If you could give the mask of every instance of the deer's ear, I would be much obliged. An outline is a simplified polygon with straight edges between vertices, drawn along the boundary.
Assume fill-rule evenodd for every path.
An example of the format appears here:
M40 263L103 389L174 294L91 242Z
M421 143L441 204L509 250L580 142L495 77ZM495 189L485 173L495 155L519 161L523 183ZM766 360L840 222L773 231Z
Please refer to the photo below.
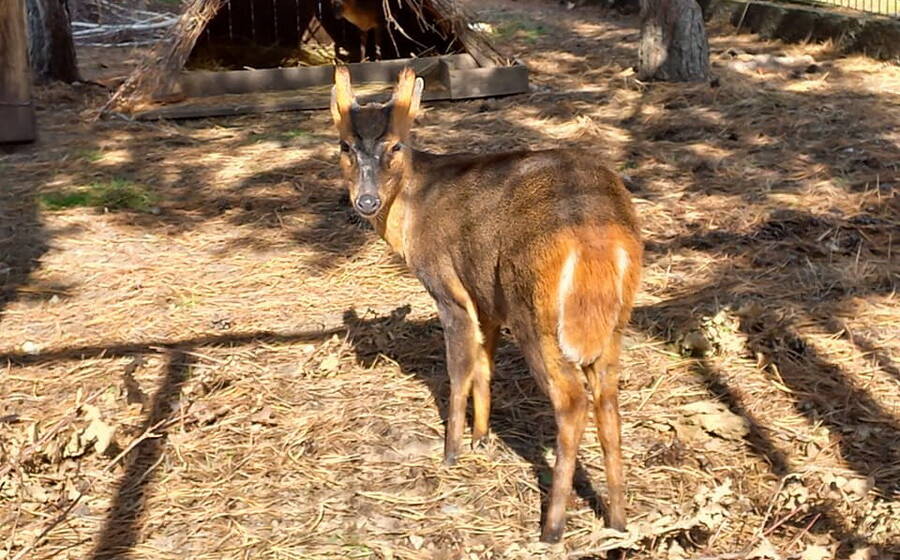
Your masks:
M354 98L350 81L349 69L345 66L337 66L335 69L335 84L332 89L331 104L331 110L334 121L338 128L342 129L349 124L349 112L354 102Z
M392 127L394 134L402 138L407 135L415 118L419 111L424 83L421 78L416 78L415 73L411 68L407 67L400 74L397 86L392 101Z

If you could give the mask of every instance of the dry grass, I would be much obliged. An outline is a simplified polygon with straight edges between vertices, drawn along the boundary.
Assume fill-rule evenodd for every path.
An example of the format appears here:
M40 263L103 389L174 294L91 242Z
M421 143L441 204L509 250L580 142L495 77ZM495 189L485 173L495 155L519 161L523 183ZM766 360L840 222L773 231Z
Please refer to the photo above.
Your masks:
M280 114L150 125L85 119L103 100L94 89L56 87L40 90L41 143L0 159L0 303L0 558L596 558L612 540L595 510L605 490L601 451L592 427L586 435L565 546L551 550L536 543L543 490L549 480L554 430L551 412L511 341L501 347L495 384L491 442L450 469L439 465L447 389L441 332L427 294L348 209L337 177L335 139L327 113ZM531 96L429 106L418 127L418 144L438 150L581 145L595 150L625 174L642 216L648 248L644 286L625 353L622 404L632 532L625 540L634 558L765 557L766 545L783 556L841 557L872 546L886 559L900 552L900 389L897 282L900 68L859 57L837 58L825 47L780 45L712 30L719 87L638 84L628 73L636 48L635 20L535 4L496 2L480 15L489 22L539 21L542 32L512 35L510 47L532 67L540 90ZM46 194L121 179L155 194L156 206L133 211L76 207L54 212L41 206ZM723 52L732 47L759 53L812 54L822 71L798 77L738 73Z

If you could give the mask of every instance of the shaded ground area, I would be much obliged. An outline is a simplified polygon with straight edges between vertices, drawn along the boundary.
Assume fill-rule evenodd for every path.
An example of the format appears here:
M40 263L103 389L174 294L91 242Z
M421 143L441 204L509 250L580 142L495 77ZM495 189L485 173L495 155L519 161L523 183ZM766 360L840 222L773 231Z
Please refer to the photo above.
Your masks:
M325 111L151 124L89 118L104 96L97 86L56 86L39 90L41 143L0 158L0 556L11 558L465 558L602 557L609 540L596 498L605 489L601 450L592 426L586 436L564 549L547 549L535 543L555 430L550 409L509 340L499 350L490 444L449 469L439 466L447 388L441 332L428 297L379 240L350 213L336 173L336 137ZM499 1L476 6L499 40L532 68L536 92L504 99L430 105L418 124L417 144L438 151L578 145L593 150L623 173L642 217L647 246L645 279L624 356L622 407L632 533L626 540L634 558L679 558L773 550L784 556L821 552L828 559L872 547L883 555L900 554L900 388L896 241L900 236L900 68L861 57L837 58L824 47L779 45L711 30L717 87L640 84L628 69L636 58L637 21L593 10ZM747 53L815 56L813 72L745 71L734 59ZM95 51L82 57L89 76L120 70L133 52L102 68Z

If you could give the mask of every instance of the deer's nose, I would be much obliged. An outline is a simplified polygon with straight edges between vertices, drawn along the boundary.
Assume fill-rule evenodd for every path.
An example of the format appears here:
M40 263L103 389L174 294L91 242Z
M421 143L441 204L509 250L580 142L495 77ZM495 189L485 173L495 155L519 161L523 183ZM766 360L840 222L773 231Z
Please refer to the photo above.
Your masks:
M361 214L369 216L375 213L381 207L381 202L379 198L370 194L363 194L356 199L355 204L356 208Z

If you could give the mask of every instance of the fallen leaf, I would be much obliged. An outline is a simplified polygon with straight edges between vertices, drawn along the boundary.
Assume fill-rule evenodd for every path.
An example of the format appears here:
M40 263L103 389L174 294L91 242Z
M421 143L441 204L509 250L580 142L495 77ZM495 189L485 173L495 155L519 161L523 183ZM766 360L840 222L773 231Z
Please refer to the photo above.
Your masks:
M708 438L707 433L696 423L677 420L670 423L675 432L678 440L687 443L691 443Z
M114 440L116 428L99 419L93 419L82 435L83 441L88 445L93 442L94 449L97 453L102 454L106 452L111 446Z
M694 498L695 503L700 506L695 517L695 522L701 524L710 529L716 528L729 517L729 511L727 507L736 500L733 492L731 479L727 479L721 484L712 488L702 488Z
M204 402L193 403L190 410L193 416L196 420L198 424L204 425L208 425L213 423L221 417L226 415L230 410L230 408L224 405L213 410L208 403Z
M819 545L813 544L808 546L800 556L801 560L831 560L834 556L831 547L827 547Z
M684 549L679 543L677 539L671 539L667 546L665 546L665 556L671 560L679 560L688 558L688 554Z
M250 416L250 421L254 423L262 424L267 425L275 425L278 423L274 418L274 414L270 406L265 406L255 413Z
M340 359L335 355L329 355L324 358L320 364L320 369L326 372L332 372L337 371L340 365Z
M870 546L862 548L856 550L849 556L849 560L875 560L878 556L877 548Z
M423 545L425 540L423 537L416 535L409 535L408 539L409 539L410 543L415 550L421 549Z
M784 507L790 510L798 508L809 502L810 496L809 490L799 480L790 480L784 487L781 493L784 500Z
M81 430L76 429L72 432L68 441L63 449L62 456L63 458L78 457L85 453L87 445L81 440Z
M706 431L725 439L738 440L749 434L750 425L747 419L730 411L727 406L722 403L714 401L696 401L681 408L686 414L686 421L695 421Z
M780 560L782 557L769 540L768 538L763 538L761 542L752 550L748 553L747 558L750 559L763 559Z
M874 486L875 482L873 477L870 476L865 478L852 478L845 483L841 489L850 497L854 500L860 500L864 498Z

